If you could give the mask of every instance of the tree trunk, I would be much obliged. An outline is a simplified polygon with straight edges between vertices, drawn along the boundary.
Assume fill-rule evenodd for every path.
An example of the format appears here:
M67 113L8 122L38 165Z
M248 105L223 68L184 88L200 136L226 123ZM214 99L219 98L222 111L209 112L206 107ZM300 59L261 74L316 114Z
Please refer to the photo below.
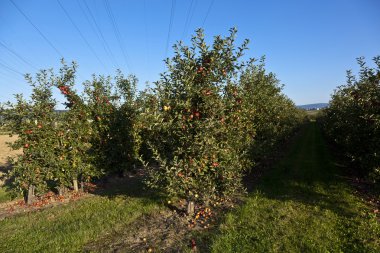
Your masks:
M193 215L195 211L195 205L193 201L188 201L187 204L187 215Z
M84 183L82 180L80 183L81 188L81 192L84 192Z
M77 179L73 179L73 182L74 192L78 192L78 180Z
M29 185L28 192L27 192L25 201L27 205L31 205L34 201L35 197L35 186L33 185Z
M58 192L59 196L63 196L66 192L66 187L65 186L61 186L58 188Z

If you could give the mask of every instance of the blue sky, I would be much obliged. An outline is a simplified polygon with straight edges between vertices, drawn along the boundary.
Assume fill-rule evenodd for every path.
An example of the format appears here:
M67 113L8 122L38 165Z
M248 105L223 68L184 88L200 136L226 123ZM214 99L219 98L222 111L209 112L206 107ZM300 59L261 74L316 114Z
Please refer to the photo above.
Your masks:
M91 78L91 74L114 74L117 67L127 74L135 74L139 80L139 89L143 89L147 81L151 83L159 79L159 74L165 69L163 58L173 55L171 46L177 41L182 39L187 45L191 36L196 28L203 27L210 43L217 34L226 35L231 27L238 27L238 43L247 37L251 41L245 57L258 57L265 55L268 70L274 72L285 86L284 93L297 104L327 102L335 87L345 83L345 71L349 69L357 70L356 58L363 55L370 62L371 58L380 54L380 0L279 0L275 1L237 0L94 0L59 0L73 21L75 26L71 22L57 0L11 0L19 7L51 44L46 41L9 0L0 0L0 103L13 98L12 94L19 93L30 94L30 89L20 73L36 73L36 69L59 68L61 55L68 61L75 60L79 65L79 74L78 83ZM13 54L8 49L20 56L26 63ZM169 34L170 20L172 16L172 25ZM116 31L113 25L112 19L116 25Z

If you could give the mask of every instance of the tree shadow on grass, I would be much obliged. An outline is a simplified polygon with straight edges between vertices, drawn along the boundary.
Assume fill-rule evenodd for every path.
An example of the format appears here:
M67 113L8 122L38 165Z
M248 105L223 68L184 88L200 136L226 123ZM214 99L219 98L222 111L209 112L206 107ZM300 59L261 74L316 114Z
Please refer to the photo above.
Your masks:
M136 198L145 199L150 202L154 202L158 203L162 202L163 196L161 192L151 189L146 186L144 182L145 176L138 173L134 174L130 174L124 177L120 177L116 176L104 179L99 183L100 187L97 187L92 193L96 195L103 196L110 198L121 197L131 197Z
M15 191L13 191L12 183L14 180L15 179L11 177L10 178L8 174L11 169L11 165L8 161L6 164L1 164L0 167L0 186L3 190L4 189L8 196L6 201L9 201L17 197L22 197L19 195L17 195Z
M301 203L311 207L309 208L319 207L317 208L328 210L333 212L340 216L349 217L353 217L358 214L350 200L343 196L347 194L347 187L344 182L334 181L327 183L317 182L308 184L285 180L277 185L282 185L274 189L270 187L263 185L256 187L256 191L262 193L266 198L282 201L292 201Z

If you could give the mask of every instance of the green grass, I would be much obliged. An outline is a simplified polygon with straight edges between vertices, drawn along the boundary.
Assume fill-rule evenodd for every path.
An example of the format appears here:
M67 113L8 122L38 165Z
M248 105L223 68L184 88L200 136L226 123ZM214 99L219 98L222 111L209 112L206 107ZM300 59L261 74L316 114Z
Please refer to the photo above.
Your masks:
M160 204L157 201L157 196L152 195L148 196L148 192L142 193L140 184L136 183L127 185L125 183L119 185L112 190L107 192L101 192L101 195L82 200L62 206L52 208L41 211L10 218L0 221L0 252L81 252L87 243L112 232L122 230L141 216L161 208Z
M288 155L264 176L253 192L249 194L244 205L227 214L217 231L195 233L200 252L361 252L380 252L380 225L363 201L354 194L352 188L341 178L327 147L316 124L311 122L303 131L289 150ZM87 243L101 240L110 234L122 232L143 215L163 208L160 196L144 190L139 179L117 183L112 189L99 191L98 195L62 206L46 209L41 211L17 216L0 221L0 252L82 252ZM8 196L0 190L0 200Z
M228 214L218 232L212 238L209 250L213 252L380 252L380 226L376 218L359 198L353 194L353 189L344 181L338 177L339 171L335 166L318 127L315 123L310 123L304 130L291 148L287 156L261 180L255 191L248 196L244 205L235 211Z
M12 197L11 196L4 188L0 187L0 203L6 202L12 200Z

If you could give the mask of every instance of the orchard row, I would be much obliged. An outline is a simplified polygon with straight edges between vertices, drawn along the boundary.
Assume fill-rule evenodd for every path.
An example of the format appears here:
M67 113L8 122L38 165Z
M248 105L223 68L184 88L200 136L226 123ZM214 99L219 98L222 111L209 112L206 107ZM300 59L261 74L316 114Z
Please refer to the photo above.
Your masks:
M282 87L275 75L265 70L264 59L243 61L242 57L247 48L248 41L237 47L235 43L236 30L232 29L227 37L216 36L212 45L207 45L202 30L198 30L190 46L176 43L174 56L166 61L167 70L155 84L154 88L149 88L141 92L136 92L137 79L132 76L125 77L120 72L113 78L100 76L84 83L83 93L76 92L76 65L63 64L58 74L48 71L41 71L34 79L27 77L33 88L31 99L26 100L18 94L16 103L9 103L4 107L3 116L11 127L13 133L19 136L18 140L12 145L14 149L23 149L23 153L12 161L13 166L10 174L14 187L25 193L42 193L53 187L78 189L78 182L84 182L107 174L122 173L137 167L144 167L147 174L146 182L148 186L162 190L169 196L184 198L189 202L209 203L242 192L242 178L245 172L255 168L254 164L268 157L275 146L286 140L303 121L304 116L281 91ZM53 96L53 89L58 89L66 100L66 111L59 113L55 111L57 103Z
M325 129L328 135L340 148L352 162L355 169L359 175L367 177L378 183L380 176L380 56L373 58L376 68L369 68L362 57L357 60L360 67L359 77L355 77L349 70L347 74L347 84L339 87L335 92L332 97L329 108L324 112L324 123Z

